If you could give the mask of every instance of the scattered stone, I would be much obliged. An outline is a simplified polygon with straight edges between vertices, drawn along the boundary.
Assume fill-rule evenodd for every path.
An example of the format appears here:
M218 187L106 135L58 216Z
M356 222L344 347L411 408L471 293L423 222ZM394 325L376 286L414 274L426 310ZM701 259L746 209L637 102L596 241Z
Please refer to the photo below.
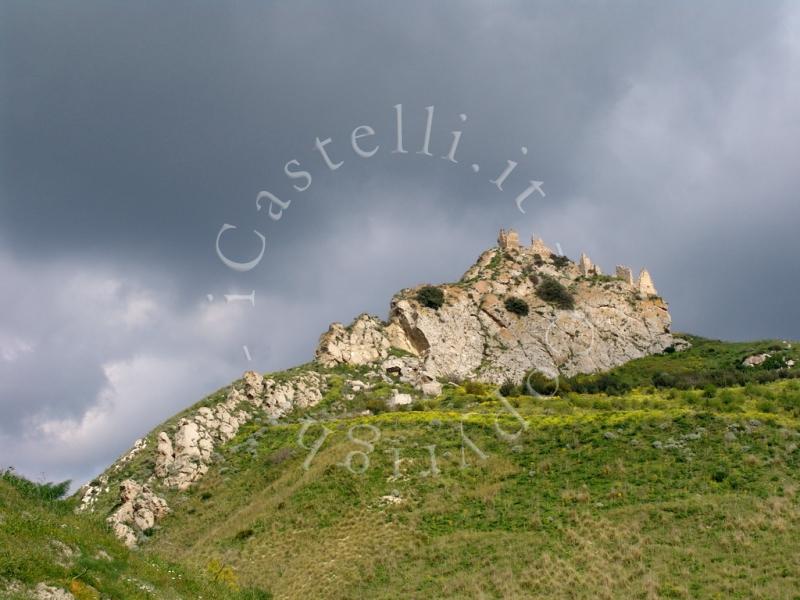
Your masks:
M108 562L112 562L113 560L111 556L103 549L99 549L93 557L97 560L102 560Z
M421 390L426 396L430 396L434 397L439 396L442 392L442 384L437 381L431 381L421 384Z
M101 494L109 492L108 475L102 475L97 479L85 485L78 491L81 498L81 502L77 510L78 512L93 511L96 503Z
M401 393L394 389L390 398L386 402L387 406L391 409L412 404L415 399L409 394Z
M752 367L760 365L764 363L767 359L771 357L771 354L765 353L750 356L746 358L742 361L742 366Z
M394 492L392 494L386 495L380 497L380 501L384 504L390 505L394 505L401 504L404 500L398 493Z
M72 565L74 558L80 554L79 550L71 548L71 547L61 541L53 538L49 543L57 555L55 559L56 563L63 567L68 568Z
M63 589L47 585L43 583L39 583L34 590L34 598L37 600L74 600L74 596L69 592Z

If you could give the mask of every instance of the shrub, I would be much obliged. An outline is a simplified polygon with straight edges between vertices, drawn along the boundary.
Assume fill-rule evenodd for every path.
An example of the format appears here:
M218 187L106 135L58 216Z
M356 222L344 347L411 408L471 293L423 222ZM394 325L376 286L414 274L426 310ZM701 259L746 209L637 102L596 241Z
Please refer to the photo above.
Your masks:
M529 311L529 307L526 301L518 297L512 296L505 299L505 305L506 311L522 316L528 315Z
M534 264L537 266L542 266L544 265L544 261L541 255L537 253L533 254Z
M574 298L567 288L559 282L551 277L545 277L536 290L537 295L543 300L561 309L570 310L574 309Z
M711 478L714 482L720 483L728 477L728 473L727 469L723 466L719 467L712 473Z
M624 380L616 374L610 373L603 373L597 378L598 390L609 395L623 395L629 392L632 388L631 384Z
M514 396L519 393L519 389L517 385L512 381L507 379L500 387L499 390L500 394L505 397Z
M675 386L677 382L677 378L673 375L669 373L665 372L658 372L652 376L652 383L657 387L667 388Z
M370 410L374 414L378 414L387 410L386 400L378 397L372 396L367 399L365 405L366 409Z
M565 256L555 255L557 254L551 254L551 258L555 267L560 269L568 265L570 262L569 258Z
M423 286L417 293L416 298L419 303L429 308L436 309L440 308L444 303L444 294L442 290L434 286Z
M546 375L539 371L535 371L526 376L524 388L527 395L532 395L553 396L559 391L560 387L558 378L551 379Z
M480 382L471 380L463 383L464 392L471 395L481 396L486 393L486 386Z
M45 483L36 483L16 474L13 468L9 468L0 472L0 478L14 487L25 497L32 499L47 501L54 501L63 499L67 493L71 482L68 480L57 484L49 482Z
M779 354L774 354L766 359L762 364L761 368L765 370L769 370L780 369L785 367L785 359L783 355Z

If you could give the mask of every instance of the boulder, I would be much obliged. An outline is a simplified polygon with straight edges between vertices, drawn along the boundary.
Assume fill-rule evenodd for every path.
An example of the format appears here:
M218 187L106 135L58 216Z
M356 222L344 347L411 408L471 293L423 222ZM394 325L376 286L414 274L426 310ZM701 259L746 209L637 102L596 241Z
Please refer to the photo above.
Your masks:
M142 485L131 479L127 479L120 484L119 493L120 506L106 519L116 537L129 547L136 547L138 540L139 534L151 528L170 511L165 500L157 495L146 485Z

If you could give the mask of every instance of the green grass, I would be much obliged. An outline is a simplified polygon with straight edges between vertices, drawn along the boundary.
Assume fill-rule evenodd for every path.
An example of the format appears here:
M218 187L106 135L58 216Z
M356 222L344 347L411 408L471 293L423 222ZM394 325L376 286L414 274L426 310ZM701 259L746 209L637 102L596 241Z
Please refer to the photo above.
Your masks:
M796 350L778 342L728 343L692 337L693 349L639 359L606 373L571 379L554 398L527 397L510 385L503 400L493 386L471 381L447 384L438 398L420 398L406 411L361 413L366 408L379 406L392 387L382 381L349 399L348 379L365 377L364 368L330 368L330 386L320 404L273 426L260 419L243 426L202 481L185 492L159 489L172 508L141 551L130 552L112 540L101 520L109 506L92 515L73 515L73 502L52 499L57 490L0 480L0 578L32 584L43 581L66 587L76 580L112 598L146 598L131 580L155 586L157 598L524 598L797 598L800 587L800 480L800 382L775 365L741 369L742 358L765 351L796 359ZM57 566L52 548L54 538L81 552L71 565ZM153 446L122 467L124 472L146 472ZM309 449L325 427L329 433L312 460ZM300 444L301 417L317 418ZM113 557L112 563L91 559L101 547ZM657 387L664 374L673 377L674 386ZM236 591L229 585L250 586L250 592ZM595 383L607 391L590 391Z
M653 385L660 387L674 387L682 389L702 388L708 385L722 386L743 385L749 382L765 383L783 378L799 376L800 371L775 368L774 360L780 358L793 359L800 365L800 351L795 344L790 347L783 342L772 340L753 342L724 342L684 334L679 336L691 342L693 347L685 351L653 355L631 361L606 373L576 376L564 382L564 388L590 392L603 391L610 385L622 390ZM743 367L742 362L746 357L763 353L773 353L772 363L754 367Z
M793 598L800 579L793 557L800 551L797 470L800 465L798 422L793 403L800 393L797 381L726 390L738 396L732 406L716 404L701 392L637 391L623 397L583 394L549 400L515 396L508 400L529 427L510 443L497 436L495 421L507 432L519 430L519 423L492 394L479 386L451 387L436 409L330 420L324 425L332 431L306 472L301 466L308 452L297 445L298 425L280 425L255 438L254 453L238 450L259 431L246 426L226 453L224 466L214 470L196 488L176 499L181 505L153 538L153 548L165 557L197 567L222 558L245 580L268 588L279 598L508 597L558 597ZM366 450L346 437L349 427L370 425L381 429L364 474L354 474L342 466L348 453ZM465 445L466 467L462 467L461 422L468 437L487 457L483 459ZM435 444L438 474L431 475L430 446ZM400 477L394 478L394 447L400 450ZM306 447L321 433L321 424L309 429ZM372 434L362 426L354 437L371 440Z
M71 591L78 600L101 598L129 599L148 598L244 598L251 597L220 582L214 582L212 572L206 575L165 560L150 552L133 552L123 547L98 520L75 514L73 501L59 499L59 495L51 493L55 486L36 484L5 471L0 478L0 597L12 599L30 598L22 590L43 583ZM18 592L7 590L12 583L23 589Z

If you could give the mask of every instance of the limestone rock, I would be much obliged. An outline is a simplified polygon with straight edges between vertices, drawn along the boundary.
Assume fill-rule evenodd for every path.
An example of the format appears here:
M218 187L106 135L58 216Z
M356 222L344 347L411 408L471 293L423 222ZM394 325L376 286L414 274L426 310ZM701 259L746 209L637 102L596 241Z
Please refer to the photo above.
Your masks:
M387 406L391 409L412 404L414 400L411 394L401 393L394 389L391 396L386 402Z
M146 485L142 485L131 479L127 479L120 484L119 493L120 506L108 517L107 521L115 535L128 547L135 547L138 541L139 533L151 528L170 511L165 500L157 495Z
M78 494L82 500L77 509L78 512L93 511L96 503L101 494L109 492L109 483L107 474L102 474L98 479L86 484L80 488Z
M361 365L370 363L387 357L391 343L380 319L374 316L362 314L347 329L341 323L333 323L327 332L321 336L316 355L318 361L325 366L333 366L337 364L346 364Z
M421 384L421 390L425 395L434 397L439 396L442 392L442 384L437 381L429 381Z
M417 288L402 290L392 299L388 324L384 325L375 317L360 316L349 329L336 323L322 336L316 358L324 365L343 364L379 364L386 381L405 381L421 389L423 384L441 378L472 378L500 384L508 378L519 383L530 369L568 375L606 370L635 358L662 351L673 344L667 304L658 297L649 273L644 268L635 286L629 269L622 267L617 272L621 279L601 282L579 278L583 274L598 274L599 270L585 254L580 263L554 264L549 248L539 238L529 247L518 247L515 252L503 252L514 247L514 237L502 230L499 241L501 247L485 251L457 284L439 286L445 293L446 303L437 310L423 306L416 301ZM572 291L575 302L575 310L560 310L536 296L536 285L544 277L554 278ZM517 317L504 309L504 302L509 295L521 298L530 306L529 315ZM390 346L410 348L411 357L387 357ZM392 342L387 333L391 327Z
M244 393L247 398L257 406L261 404L262 396L264 392L264 380L263 376L253 371L248 371L244 373L243 377L245 388Z
M278 418L288 413L294 408L304 408L315 405L321 401L327 384L324 376L314 372L307 372L289 380L280 382L272 379L265 380L265 397L263 408L267 415L272 418Z
M174 462L174 453L172 443L167 433L162 431L158 435L158 439L156 459L154 471L156 476L162 479L166 478L170 473L171 468Z
M771 355L767 353L762 353L764 354L753 355L746 358L742 361L743 366L754 367L763 364Z
M47 585L43 583L39 583L34 590L34 598L37 600L74 600L74 596L69 592L63 589Z

